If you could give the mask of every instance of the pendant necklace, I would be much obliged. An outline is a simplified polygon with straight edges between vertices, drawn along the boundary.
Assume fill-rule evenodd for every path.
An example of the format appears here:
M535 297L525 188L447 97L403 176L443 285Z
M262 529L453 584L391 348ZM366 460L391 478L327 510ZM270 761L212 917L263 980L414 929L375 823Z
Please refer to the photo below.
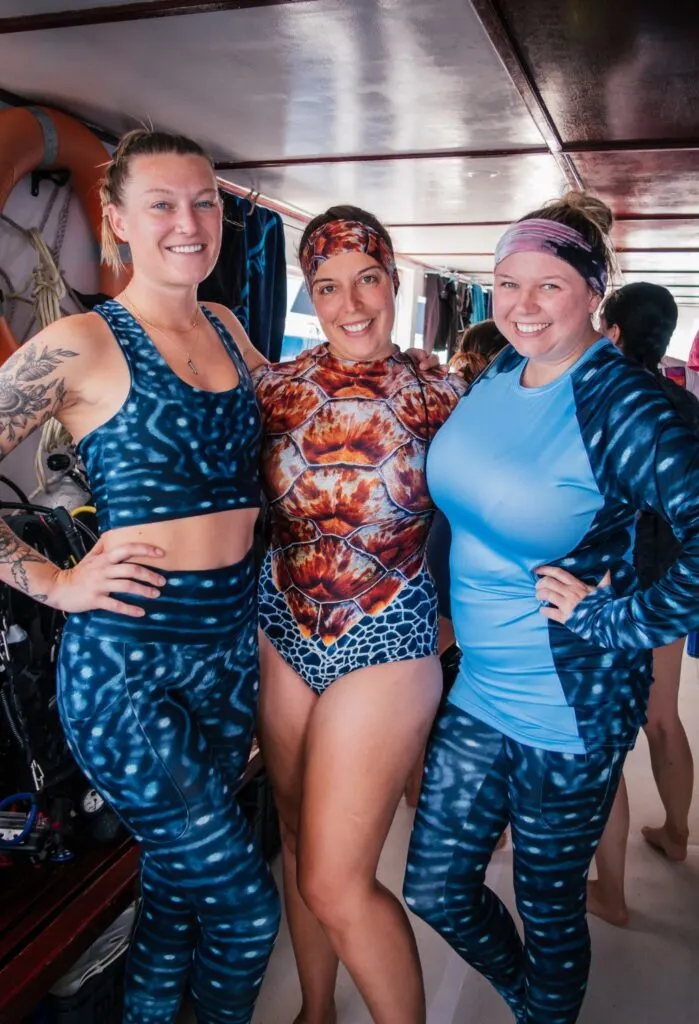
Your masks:
M180 345L171 338L168 333L170 331L181 334L187 334L194 330L199 321L200 309L198 305L192 322L188 327L183 329L173 328L165 328L151 321L141 313L129 297L127 301L129 305L139 320L159 332L178 349L181 351L185 358L186 364L192 374L198 376L199 372L188 349Z

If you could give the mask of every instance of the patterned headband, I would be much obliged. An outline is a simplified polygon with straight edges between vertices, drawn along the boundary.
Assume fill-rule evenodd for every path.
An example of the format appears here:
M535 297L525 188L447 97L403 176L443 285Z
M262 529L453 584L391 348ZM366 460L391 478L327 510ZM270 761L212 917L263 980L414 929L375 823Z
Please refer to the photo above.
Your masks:
M361 222L345 220L337 220L322 225L313 231L300 254L300 263L309 293L321 266L332 257L348 252L363 252L378 262L386 271L392 279L395 291L399 289L399 278L393 253L383 237L373 228Z
M608 273L606 265L606 254L602 249L591 246L580 232L564 224L552 220L532 218L513 224L503 235L496 246L495 257L495 266L514 253L529 252L541 252L550 254L566 262L576 270L596 293L604 296L608 282Z

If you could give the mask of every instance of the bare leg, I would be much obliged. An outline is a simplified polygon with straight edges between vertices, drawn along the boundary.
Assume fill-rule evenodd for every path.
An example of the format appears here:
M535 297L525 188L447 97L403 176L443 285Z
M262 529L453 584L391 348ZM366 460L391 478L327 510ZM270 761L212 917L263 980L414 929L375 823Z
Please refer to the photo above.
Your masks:
M405 789L405 798L407 803L410 807L417 808L424 766L425 750L423 750L411 770ZM439 621L438 651L440 655L456 642L452 623L450 619L440 616Z
M629 917L624 891L626 852L630 824L628 795L625 778L622 776L613 806L601 840L596 851L597 880L588 882L587 911L615 926L624 927L628 925Z
M507 828L502 833L498 839L495 847L495 851L499 850L505 847L507 843Z
M416 943L406 914L399 900L375 880L378 860L404 786L408 770L424 747L441 694L441 670L436 657L363 669L336 681L320 699L308 729L299 847L299 884L306 902L322 922L333 945L357 985L376 1024L424 1024L426 1014L424 992Z
M303 1004L294 1024L333 1024L337 1021L334 999L338 960L322 927L300 896L297 883L296 838L301 801L306 734L311 717L319 699L284 661L265 637L260 635L261 686L259 709L259 739L265 763L274 791L282 832L282 853L285 909L301 985Z
M672 860L681 861L687 857L688 817L692 799L694 775L693 758L685 730L679 717L678 700L682 658L685 640L681 640L654 651L654 682L651 688L647 722L645 730L648 741L653 772L666 815L665 823L658 828L644 827L641 832L648 843L658 849Z

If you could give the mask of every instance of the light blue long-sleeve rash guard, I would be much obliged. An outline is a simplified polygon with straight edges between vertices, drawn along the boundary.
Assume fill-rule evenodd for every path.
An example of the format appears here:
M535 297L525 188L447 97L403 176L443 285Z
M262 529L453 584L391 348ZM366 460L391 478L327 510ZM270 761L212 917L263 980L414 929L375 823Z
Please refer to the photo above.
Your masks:
M426 467L432 496L449 521L452 537L450 559L452 620L463 656L460 674L449 698L454 704L519 742L555 751L581 753L597 745L628 746L643 722L651 678L649 649L669 642L699 625L699 444L650 375L628 363L607 339L600 339L560 378L540 388L526 388L520 383L525 361L512 349L507 349L474 386L433 440ZM636 510L653 511L667 519L684 545L680 559L661 581L639 592L630 556ZM558 565L593 585L610 570L613 584L582 601L565 626L547 620L538 609L535 568L544 564Z

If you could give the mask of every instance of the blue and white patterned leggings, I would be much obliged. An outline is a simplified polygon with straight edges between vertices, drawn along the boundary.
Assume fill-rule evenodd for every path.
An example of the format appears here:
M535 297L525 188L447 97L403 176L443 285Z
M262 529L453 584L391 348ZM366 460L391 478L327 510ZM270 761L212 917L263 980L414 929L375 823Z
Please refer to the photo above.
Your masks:
M274 884L233 793L246 765L251 743L258 688L258 660L254 569L247 559L239 565L211 572L163 573L167 581L159 599L141 602L149 611L143 620L99 612L70 617L61 646L58 682L61 717L70 746L84 773L119 815L142 846L142 906L129 954L124 1024L173 1024L188 980L201 1024L248 1024L279 925L279 904Z
M606 748L579 755L550 752L517 743L447 703L436 724L428 755L420 800L411 841L404 892L409 909L429 923L469 963L494 985L512 1009L518 1024L575 1024L585 992L590 962L590 942L586 916L586 887L589 865L604 828L619 781L626 751ZM485 873L496 843L508 821L513 833L515 901L524 925L524 944L509 911L485 884Z

